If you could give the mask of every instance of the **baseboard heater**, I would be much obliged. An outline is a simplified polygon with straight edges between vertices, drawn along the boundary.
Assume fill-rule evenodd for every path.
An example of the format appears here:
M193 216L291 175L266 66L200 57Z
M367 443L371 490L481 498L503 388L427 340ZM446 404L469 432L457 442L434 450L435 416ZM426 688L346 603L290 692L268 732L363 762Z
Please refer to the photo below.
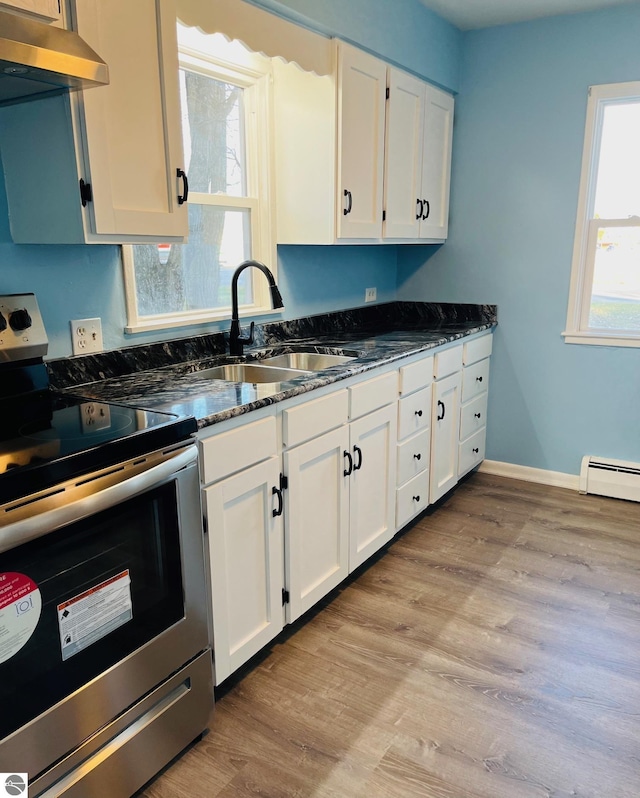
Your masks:
M583 456L581 467L579 489L580 493L593 494L640 502L640 463L635 463L591 456Z

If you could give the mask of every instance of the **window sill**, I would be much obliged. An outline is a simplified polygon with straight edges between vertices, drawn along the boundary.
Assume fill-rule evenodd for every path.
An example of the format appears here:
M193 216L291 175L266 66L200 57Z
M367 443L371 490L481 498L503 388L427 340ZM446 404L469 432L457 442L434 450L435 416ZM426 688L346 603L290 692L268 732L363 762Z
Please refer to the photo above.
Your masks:
M157 331L206 325L218 322L231 322L231 309L226 309L219 312L210 311L180 316L173 314L169 316L145 317L133 323L127 324L123 330L128 334L135 334L153 331ZM239 310L240 318L249 318L281 315L283 307L275 310L269 307L253 307Z
M566 343L571 344L582 344L614 347L640 347L640 335L634 336L623 333L618 334L612 333L597 332L577 331L564 331L562 334Z

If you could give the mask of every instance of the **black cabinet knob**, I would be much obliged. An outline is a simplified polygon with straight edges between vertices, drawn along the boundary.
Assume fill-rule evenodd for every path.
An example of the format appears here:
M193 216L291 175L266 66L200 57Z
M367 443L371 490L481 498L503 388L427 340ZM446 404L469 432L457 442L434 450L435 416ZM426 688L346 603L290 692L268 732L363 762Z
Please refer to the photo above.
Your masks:
M477 377L476 376L476 381L481 382L483 381L483 377L481 376Z
M417 496L413 496L413 500L417 502L421 501L420 500L420 496L418 494Z
M481 417L481 413L475 413L474 416L475 418L480 419Z
M24 309L18 309L12 312L9 316L9 323L12 329L16 331L19 331L27 329L32 326L32 320L27 310L23 308Z
M479 452L479 448L474 448L472 449L473 453L478 454Z
M423 415L423 411L421 410L417 410L416 412L415 410L415 415L419 417L421 417Z
M414 454L414 459L418 460L419 462L421 459L421 455L419 452L418 454Z

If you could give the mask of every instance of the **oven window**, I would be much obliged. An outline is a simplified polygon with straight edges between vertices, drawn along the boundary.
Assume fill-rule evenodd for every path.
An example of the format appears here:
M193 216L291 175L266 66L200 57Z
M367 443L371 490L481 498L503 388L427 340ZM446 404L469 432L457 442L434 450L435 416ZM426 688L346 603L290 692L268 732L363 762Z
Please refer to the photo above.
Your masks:
M36 586L40 593L41 613L34 630L15 654L5 647L5 659L0 665L0 739L11 733L149 641L184 617L184 607L176 486L173 482L0 555L0 574L20 574L28 579L22 581Z

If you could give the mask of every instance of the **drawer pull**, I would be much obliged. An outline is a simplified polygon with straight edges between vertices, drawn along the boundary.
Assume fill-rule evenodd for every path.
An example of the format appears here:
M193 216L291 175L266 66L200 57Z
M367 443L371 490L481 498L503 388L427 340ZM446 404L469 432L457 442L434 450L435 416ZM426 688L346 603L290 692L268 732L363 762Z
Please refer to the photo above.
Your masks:
M413 496L413 500L417 502L420 502L420 497L418 494L417 496Z
M481 417L481 413L475 413L474 416L475 418L480 419Z
M345 469L343 473L344 477L350 476L353 470L353 460L351 454L347 451L343 452L344 457L346 457L348 461L348 468Z
M416 410L415 413L416 416L421 417L422 417L423 413L423 411L421 410Z
M344 189L344 197L348 199L347 207L343 209L343 215L345 216L352 212L352 194L350 190Z
M278 488L274 486L272 489L272 495L277 496L278 500L278 505L277 509L273 509L272 514L273 517L277 517L282 515L283 511L283 498L282 491Z
M440 400L438 400L437 404L438 408L442 407L442 415L438 414L437 419L439 421L444 419L445 415L445 407L444 403Z
M355 444L353 448L355 453L358 457L357 463L354 458L353 471L359 470L362 466L363 459L362 454L362 450Z
M474 454L478 454L479 452L479 448L473 448L472 451Z
M421 459L421 454L419 453L413 455L414 459L418 460L419 462Z
M477 378L476 376L476 381L481 383L483 381L483 377L482 376L478 376Z

